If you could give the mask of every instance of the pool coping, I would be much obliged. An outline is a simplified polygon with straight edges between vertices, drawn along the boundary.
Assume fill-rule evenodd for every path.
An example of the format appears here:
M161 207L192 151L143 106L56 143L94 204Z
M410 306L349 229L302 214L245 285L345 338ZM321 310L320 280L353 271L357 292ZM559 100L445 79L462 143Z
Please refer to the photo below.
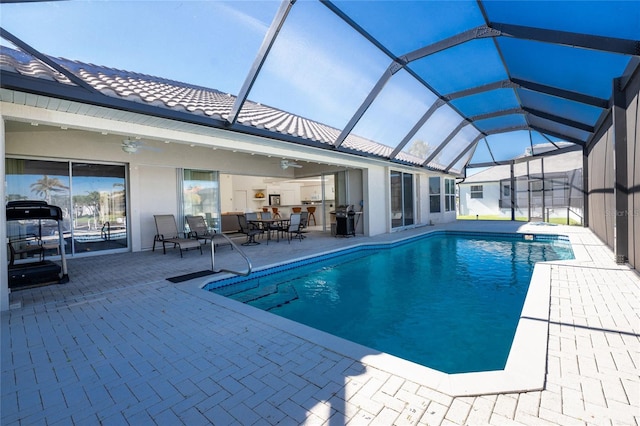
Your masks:
M501 370L467 373L448 374L365 346L225 297L203 289L209 283L227 280L230 276L226 275L214 280L195 279L188 287L202 297L210 297L213 302L226 308L321 346L335 353L357 360L363 364L389 373L406 377L417 383L454 397L542 390L545 384L547 364L547 353L551 288L551 265L556 264L570 264L584 259L581 246L573 241L570 235L528 229L514 232L473 232L449 230L433 230L418 236L412 236L388 242L364 242L349 248L355 250L364 247L393 245L430 235L447 234L505 235L522 234L562 237L571 245L575 258L570 260L539 262L535 266L505 368ZM343 248L261 267L256 273L344 251Z

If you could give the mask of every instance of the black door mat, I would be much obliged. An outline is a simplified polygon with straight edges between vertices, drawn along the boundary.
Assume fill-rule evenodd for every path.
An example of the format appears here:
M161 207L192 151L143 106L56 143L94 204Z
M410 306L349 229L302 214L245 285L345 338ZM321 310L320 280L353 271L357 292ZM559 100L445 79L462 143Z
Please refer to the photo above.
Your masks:
M192 279L203 277L217 273L211 270L202 270L204 271L200 271L184 275L177 276L169 278L167 278L167 280L173 283L178 283L191 280Z

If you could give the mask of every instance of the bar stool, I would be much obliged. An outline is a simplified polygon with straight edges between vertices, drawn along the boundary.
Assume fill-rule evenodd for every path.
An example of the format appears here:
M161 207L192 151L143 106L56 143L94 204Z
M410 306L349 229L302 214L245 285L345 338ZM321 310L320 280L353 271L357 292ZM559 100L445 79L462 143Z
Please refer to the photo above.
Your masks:
M273 218L281 218L281 216L278 211L280 209L276 207L272 207Z
M316 225L317 225L316 219L314 214L316 210L316 207L307 207L307 210L309 213L308 225L311 225L311 220L313 220L315 226Z
M292 207L292 212L295 213L300 213L302 209L301 207Z

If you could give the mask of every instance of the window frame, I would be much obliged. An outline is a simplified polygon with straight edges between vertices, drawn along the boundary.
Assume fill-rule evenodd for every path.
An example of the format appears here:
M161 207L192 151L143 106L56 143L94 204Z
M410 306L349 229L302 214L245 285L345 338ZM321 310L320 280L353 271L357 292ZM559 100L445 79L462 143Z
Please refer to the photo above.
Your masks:
M455 183L455 179L446 178L444 179L445 183L445 212L456 211L456 198Z
M396 229L404 228L415 224L415 189L414 174L401 172L402 171L391 170L389 178L391 198L390 202L391 228ZM401 216L399 219L394 216L399 213Z
M70 241L65 246L65 256L80 257L84 255L105 254L124 252L130 251L132 246L131 237L130 214L129 170L126 163L111 161L88 160L82 161L78 159L6 155L4 161L9 173L5 173L5 185L7 185L7 194L11 191L9 181L12 175L32 175L34 170L36 175L51 176L63 176L66 184L64 191L53 191L50 195L38 194L19 199L42 200L62 208L64 225L64 238ZM98 201L100 205L109 207L102 217L99 213L81 207L76 201L86 193L88 188L96 193L100 192L104 193ZM84 165L98 167L102 166L122 169L122 176L112 176L101 173L84 175L75 171ZM44 168L35 168L28 173L11 173L11 167L7 167L9 161L30 161L43 164ZM81 179L91 178L93 176L100 181L108 179L122 179L117 187L111 183L110 191L106 191L81 183ZM87 220L87 232L83 233L78 224L78 215L100 218L99 222L94 219L90 224ZM51 165L58 166L66 171L61 175L53 175L50 169ZM100 235L100 239L96 241L90 231ZM114 221L112 216L117 212L118 220ZM21 195L17 192L11 195Z
M442 211L441 192L442 194L441 181L441 176L429 176L429 209L430 213L441 213ZM433 184L437 180L437 186ZM433 191L437 187L437 192Z
M470 188L470 198L473 199L483 199L483 185L481 184L479 185L471 185Z

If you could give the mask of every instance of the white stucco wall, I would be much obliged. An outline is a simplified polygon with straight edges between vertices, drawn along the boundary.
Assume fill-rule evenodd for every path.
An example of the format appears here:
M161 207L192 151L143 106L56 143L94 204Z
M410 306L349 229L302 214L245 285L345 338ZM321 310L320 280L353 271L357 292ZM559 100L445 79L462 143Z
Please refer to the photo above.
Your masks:
M370 235L377 235L389 231L390 227L388 194L389 182L388 167L377 166L369 168L363 172L363 187L364 193L362 198L364 203L363 210L368 219L364 221L364 226L365 234Z
M131 234L140 238L140 246L134 243L132 248L135 252L140 249L145 250L152 248L154 236L156 232L154 214L173 214L178 220L178 200L177 177L176 168L139 165L135 167L140 187L131 193L132 214L139 214L139 233L134 232Z

